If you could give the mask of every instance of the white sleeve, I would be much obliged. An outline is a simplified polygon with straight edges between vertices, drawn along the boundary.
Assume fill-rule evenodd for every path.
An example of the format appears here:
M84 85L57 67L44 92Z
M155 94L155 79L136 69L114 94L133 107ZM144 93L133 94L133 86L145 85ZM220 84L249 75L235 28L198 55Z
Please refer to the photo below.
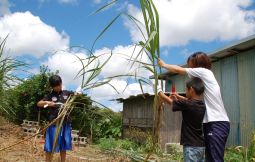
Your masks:
M157 86L157 91L158 93L163 92L163 91L160 85Z
M204 75L204 68L185 68L186 71L189 77L195 77L202 78Z

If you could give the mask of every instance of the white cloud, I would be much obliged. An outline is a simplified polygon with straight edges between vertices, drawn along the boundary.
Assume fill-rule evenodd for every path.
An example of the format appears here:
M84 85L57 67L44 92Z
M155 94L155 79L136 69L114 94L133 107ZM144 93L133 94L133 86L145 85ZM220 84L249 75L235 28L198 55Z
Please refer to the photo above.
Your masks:
M190 56L191 53L195 53L191 51L185 48L186 49L184 49L179 53L185 57L183 58L187 58L186 59Z
M49 0L38 0L40 6L47 1Z
M93 0L93 3L98 4L99 4L103 1L101 0Z
M79 87L81 83L81 78L79 78L75 79L75 78L78 73L82 68L82 64L81 63L76 56L81 57L79 58L84 59L87 57L85 53L76 53L60 51L60 52L57 53L53 55L49 56L47 61L43 63L44 65L48 66L48 67L52 72L59 71L59 75L62 77L63 81L63 83L66 87L71 86Z
M112 51L107 48L103 48L98 50L93 53L97 56L103 55L98 60L102 64L109 56L111 52L113 53L112 57L103 69L100 75L97 79L101 79L105 80L109 77L119 75L132 74L136 71L138 75L148 78L151 74L147 71L142 69L140 70L136 70L138 68L138 64L134 64L134 68L130 68L131 64L126 58L130 58L133 54L133 59L141 49L137 47L134 53L134 46L116 46ZM59 52L55 54L50 56L49 56L48 60L43 64L48 66L51 71L59 70L59 75L63 78L63 82L66 87L79 87L81 83L81 78L75 79L74 78L78 72L82 69L82 65L74 55L76 55L83 59L88 56L83 52L78 53L76 52ZM111 80L110 84L116 88L116 90L107 84L90 90L89 95L95 100L103 103L109 100L114 99L121 97L127 97L130 95L135 95L141 93L140 85L134 81L134 77L128 80L127 77L119 77ZM144 92L152 92L151 86L144 85ZM120 110L121 105L116 105L113 110ZM148 58L144 57L140 60L149 63ZM113 103L107 102L109 108ZM95 65L91 65L90 69L92 67ZM118 90L119 94L115 91Z
M121 103L117 103L116 105L116 102L110 102L108 107L112 109L113 111L118 112L122 111L123 109L123 104Z
M82 51L81 52L73 51L65 52L61 50L66 49L69 45L69 37L64 32L60 33L53 27L46 24L40 20L40 18L33 15L29 12L21 13L17 12L4 16L0 18L0 37L5 37L8 33L9 35L7 42L7 49L9 49L9 55L16 56L27 54L29 54L35 57L39 57L44 55L49 52L59 50L57 53L48 56L47 60L43 64L47 66L53 72L58 70L60 75L63 79L64 87L70 88L68 87L78 88L81 83L81 78L74 79L78 72L82 69L82 65L74 55L76 55L83 59L87 57L86 53ZM137 63L131 68L132 61L129 61L132 55L134 59L138 53L142 49L137 46L135 51L133 46L117 46L112 50L108 48L103 48L95 51L94 55L98 56L105 53L108 55L104 55L98 59L102 63L106 60L111 52L114 53L113 54L106 66L103 69L99 78L105 78L118 75L133 74L136 72L137 75L146 77L148 78L151 74L147 71L143 69L138 69L138 65ZM134 83L133 78L130 84L126 79L126 77L121 77L112 80L110 83L121 93L119 95L110 85L106 85L94 89L90 91L91 94L94 99L101 102L120 97L125 97L136 94L141 93L140 87L138 83ZM144 57L139 57L139 60L145 62L149 62L148 58ZM29 70L30 73L38 73L38 69L34 68ZM146 85L144 88L145 92L149 91ZM119 109L121 107L116 105L115 110ZM113 105L110 101L109 106ZM121 92L125 89L124 93ZM127 84L129 84L127 88Z
M72 4L70 5L78 4L78 0L57 0L58 3L63 4ZM39 4L39 6L43 5L44 3L48 3L52 0L37 0Z
M59 3L64 4L77 4L78 2L78 0L58 0Z
M30 68L32 69L28 69L27 72L30 74L35 75L39 73L40 71L40 69L36 68Z
M36 57L40 57L46 54L54 51L66 49L69 45L69 37L64 32L60 33L52 26L46 24L38 17L33 15L28 11L23 13L19 12L11 13L0 18L0 37L4 37L9 34L7 42L7 48L11 56L20 56L26 54ZM107 48L103 48L95 51L95 55L98 56L104 53L108 53L98 59L101 63L106 60L111 52L114 54L101 72L100 78L106 78L112 76L130 74L135 74L148 78L151 74L147 71L143 69L138 69L138 64L134 64L133 68L130 68L132 62L127 60L133 55L133 59L141 49L138 46L134 52L134 46L116 46L112 51ZM84 51L80 52L69 51L69 52L60 51L55 54L49 55L47 59L43 64L48 66L49 69L54 72L58 70L60 75L63 79L64 87L73 87L78 89L81 83L81 78L74 79L78 72L82 69L82 65L74 55L81 57L86 59L87 55ZM140 85L134 82L134 79L127 81L126 77L114 78L110 83L112 85L118 90L119 94L109 85L106 85L93 89L89 92L92 98L100 102L120 97L128 97L129 95L133 95L141 93ZM107 105L115 110L121 109L121 106L110 102ZM37 68L33 68L28 71L33 74L39 72ZM144 86L144 92L151 92L150 87L148 86ZM77 2L78 1L63 0L58 2L65 3ZM147 57L138 58L145 63L149 61ZM45 1L39 1L42 3Z
M105 78L107 77L126 74L134 74L135 71L138 76L142 76L148 79L151 74L151 73L144 69L139 69L139 64L135 63L131 69L132 62L126 59L135 58L140 51L141 47L137 47L134 51L134 46L116 46L112 51L113 55L112 57L102 71L101 75ZM135 82L134 77L131 77L129 81L126 77L119 77L114 79L109 83L117 89L115 90L109 85L104 85L100 87L95 88L90 91L92 98L98 101L103 101L115 99L120 98L126 98L131 95L136 95L142 93L139 83ZM94 54L99 55L105 53L110 53L112 50L105 48L98 50ZM108 106L116 105L113 106L113 110L118 111L122 109L122 104L117 104L115 101ZM145 93L152 93L152 88L148 85L143 83L143 89ZM144 55L141 59L142 62L149 63L149 59ZM103 58L104 61L107 58ZM118 94L116 90L119 92Z
M9 9L11 6L10 2L7 0L1 0L0 3L0 16L5 14L9 14L10 13L10 9Z
M121 75L133 75L142 76L146 78L153 74L144 69L139 68L139 64L135 63L131 69L132 62L129 61L133 53L133 58L136 57L141 48L136 47L134 54L134 46L118 46L111 50L107 48L103 48L99 50L95 51L94 55L98 57L97 61L90 65L87 69L92 69L99 60L101 66L109 57L111 52L112 52L112 56L102 70L98 79L106 79L110 77ZM74 80L74 79L78 72L82 69L82 65L75 55L83 59L88 57L85 52L70 52L60 51L55 54L48 57L47 61L42 64L48 66L51 71L55 71L59 70L60 74L65 82L66 85L71 85L69 84L75 85L78 87L81 83L81 78ZM128 77L118 77L114 80L121 82L117 82L122 85L120 89L119 88L120 92L124 90L123 86L125 87L127 83L126 78ZM144 57L139 60L147 63L149 62L148 58ZM118 84L114 82L114 86ZM84 62L86 66L86 62L84 61ZM122 84L124 82L125 80L125 84Z
M29 54L38 57L42 56L48 52L54 52L55 50L64 49L68 47L69 43L69 37L64 31L60 33L52 26L46 24L37 16L35 16L28 11L23 13L22 12L18 12L6 15L0 18L0 37L3 38L9 34L7 41L7 45L6 49L10 50L10 56L16 56L25 54Z
M121 103L117 103L117 101L111 101L109 100L114 100L118 98L127 98L132 95L142 94L141 89L139 83L132 83L127 86L127 81L122 79L113 79L110 83L118 90L119 94L109 85L103 85L103 86L92 89L89 94L92 98L93 99L101 103L107 103L107 106L115 111L119 111L122 110L122 105ZM152 87L147 85L144 85L143 88L144 92L147 93L152 93Z
M164 56L168 56L169 54L169 53L168 49L164 49L162 52L162 53Z
M150 73L149 73L143 69L138 69L138 65L139 66L136 62L132 68L131 69L132 61L128 60L132 57L132 59L134 59L140 51L142 49L140 47L128 46L117 46L112 50L107 48L103 48L95 51L95 55L99 56L98 55L106 53L110 54L112 52L113 54L109 61L103 69L101 74L105 77L120 75L127 74L134 74L136 71L137 75L138 75L146 77L150 76ZM143 57L139 57L139 60L146 63L149 63L149 59L143 54ZM109 55L105 55L105 56L101 58L102 61L107 59ZM135 52L134 50L135 47Z
M126 80L122 79L114 79L109 83L115 87L115 88L119 93L116 92L110 85L106 84L100 87L94 88L90 93L92 97L100 101L101 100L109 100L119 98L126 98L132 95L142 94L141 89L139 83L133 83L128 84L127 82ZM152 88L149 86L144 84L143 89L145 92L146 93L150 93L152 92ZM127 83L128 85L127 87Z
M255 10L246 10L246 8L252 5L253 1L251 0L213 0L215 1L209 0L158 0L154 2L157 7L159 13L160 19L160 38L161 46L174 46L185 45L191 41L199 41L206 42L216 40L220 40L224 41L228 40L239 39L255 33ZM141 40L141 35L137 29L134 24L133 24L126 19L124 21L125 26L129 29L132 40L136 42L137 41ZM136 17L141 21L143 20L141 11L136 6L129 4L128 9L130 14Z

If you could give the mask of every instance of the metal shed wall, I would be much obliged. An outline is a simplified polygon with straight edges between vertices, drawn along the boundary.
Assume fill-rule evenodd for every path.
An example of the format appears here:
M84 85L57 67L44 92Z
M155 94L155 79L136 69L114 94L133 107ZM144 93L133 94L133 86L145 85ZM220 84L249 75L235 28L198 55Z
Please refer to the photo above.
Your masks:
M212 65L212 70L215 76L215 77L221 87L221 62L219 61L215 62L213 62Z
M240 106L240 128L241 144L245 146L247 146L250 144L251 134L253 130L254 132L255 126L255 85L254 87L255 79L255 49L251 50L250 50L238 55L238 74L239 84L240 90L239 88Z
M225 58L220 60L221 72L221 81L218 82L221 83L221 91L222 97L224 104L224 106L226 110L230 120L230 132L227 143L228 146L233 144L238 145L240 144L240 138L239 134L240 134L239 128L240 118L240 113L239 96L238 75L237 61L237 57L235 56L230 56L232 57Z
M180 75L176 74L177 75L171 75L169 78L170 80L174 82L177 92L185 92L185 83L188 79L188 76L184 75ZM219 61L215 62L213 62L212 65L212 70L220 86L221 86L221 62ZM166 92L170 92L171 88L171 84L168 79L167 81L166 79L165 90Z

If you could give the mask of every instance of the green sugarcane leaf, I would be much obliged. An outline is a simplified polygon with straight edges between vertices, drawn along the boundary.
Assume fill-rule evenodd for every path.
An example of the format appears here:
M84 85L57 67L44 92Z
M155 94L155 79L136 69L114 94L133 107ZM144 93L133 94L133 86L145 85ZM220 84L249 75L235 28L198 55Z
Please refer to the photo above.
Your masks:
M109 7L116 3L118 0L112 0L112 1L101 7L89 15L93 15L96 14Z
M96 43L102 36L114 23L121 15L121 13L119 14L112 20L110 22L101 32L97 37L93 43L91 50L92 52Z

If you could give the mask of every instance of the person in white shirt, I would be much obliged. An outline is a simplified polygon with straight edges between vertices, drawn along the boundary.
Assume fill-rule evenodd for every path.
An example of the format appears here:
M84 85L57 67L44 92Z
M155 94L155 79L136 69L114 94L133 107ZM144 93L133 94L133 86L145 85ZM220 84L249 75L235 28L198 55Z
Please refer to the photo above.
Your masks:
M203 128L205 141L206 151L206 162L224 162L224 151L226 142L229 134L230 128L230 124L228 116L224 106L221 94L219 85L211 69L211 62L209 57L205 53L201 52L196 52L189 57L187 61L188 67L189 68L185 68L175 65L166 64L165 62L159 59L158 61L158 65L172 72L184 75L188 75L190 78L194 77L198 77L203 81L205 88L204 96L204 100L206 107L206 112L204 116L203 123Z

